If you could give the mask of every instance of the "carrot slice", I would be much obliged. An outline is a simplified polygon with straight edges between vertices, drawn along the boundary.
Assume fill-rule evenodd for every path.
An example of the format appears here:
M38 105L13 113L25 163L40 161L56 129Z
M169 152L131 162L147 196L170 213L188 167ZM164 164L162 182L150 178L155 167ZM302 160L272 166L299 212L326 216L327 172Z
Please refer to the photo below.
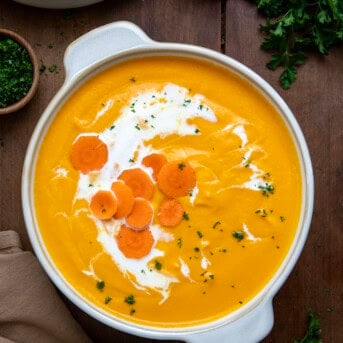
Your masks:
M194 170L188 162L182 161L173 161L165 164L161 169L158 178L158 186L161 191L168 197L172 198L176 197L180 197L188 195L190 190L195 187L196 183L196 175Z
M163 165L167 163L167 159L164 155L155 153L153 153L143 158L142 163L144 166L149 167L153 169L153 177L156 181L158 176L158 175Z
M118 219L122 218L126 216L132 211L134 203L134 198L133 193L130 187L129 187L121 181L117 181L113 183L112 184L111 188L114 193L115 193L117 200L118 206L117 211L114 216L114 218Z
M98 170L102 168L107 161L108 157L108 150L106 144L101 140L95 136L81 136L73 143L70 154L70 159L74 169L81 171L83 173L87 173L94 170Z
M153 195L154 186L152 181L148 175L142 169L138 168L124 170L117 179L121 180L132 189L134 197L141 197L150 200Z
M161 224L162 225L168 227L173 227L178 225L182 220L184 211L182 206L180 202L176 199L166 199L161 202L161 203L159 207L158 217Z
M109 219L116 213L117 209L117 201L112 192L110 191L100 190L91 198L90 207L90 208L94 215L100 219L104 220Z
M126 218L126 223L132 227L136 229L143 229L151 222L153 215L153 211L152 206L151 206L149 201L143 198L135 198L133 208L131 212Z
M116 237L118 247L124 255L128 258L132 258L139 259L145 256L150 252L152 248L154 243L154 239L149 228L141 231L136 231L129 228L122 224L120 231Z

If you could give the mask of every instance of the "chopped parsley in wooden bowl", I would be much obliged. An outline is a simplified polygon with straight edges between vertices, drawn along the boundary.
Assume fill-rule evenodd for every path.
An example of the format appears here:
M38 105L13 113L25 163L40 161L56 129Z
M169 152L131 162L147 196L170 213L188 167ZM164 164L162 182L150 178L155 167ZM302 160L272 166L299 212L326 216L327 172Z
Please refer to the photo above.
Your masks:
M24 106L31 100L37 89L39 77L38 60L31 46L20 36L14 32L0 28L0 115L15 112Z

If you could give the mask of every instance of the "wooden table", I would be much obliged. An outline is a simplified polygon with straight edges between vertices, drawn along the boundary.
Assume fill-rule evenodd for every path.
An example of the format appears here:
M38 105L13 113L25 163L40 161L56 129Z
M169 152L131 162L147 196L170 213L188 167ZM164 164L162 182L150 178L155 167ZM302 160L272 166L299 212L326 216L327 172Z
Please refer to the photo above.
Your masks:
M220 51L247 65L268 81L282 96L293 111L303 131L308 143L314 168L316 189L314 214L310 232L305 248L294 270L274 300L275 324L271 333L263 342L291 342L304 335L306 328L306 317L309 310L315 310L320 318L324 342L343 342L342 292L343 288L342 181L342 132L343 110L342 94L343 72L343 48L334 48L327 58L313 57L299 70L299 79L289 91L282 90L278 83L278 74L270 71L264 66L269 57L258 48L262 39L257 27L264 21L257 13L255 6L245 0L164 0L144 0L106 1L96 5L71 11L38 9L20 5L8 0L0 0L0 27L17 31L32 44L42 62L47 68L41 76L38 93L27 107L15 114L0 117L0 228L11 228L20 233L25 249L32 249L26 231L21 208L21 172L26 148L35 125L43 111L64 80L63 55L68 44L87 31L104 24L119 20L128 20L140 25L154 40L190 43ZM97 322L65 300L75 317L95 342L144 342L148 340L120 333ZM47 69L55 64L58 70L52 73Z

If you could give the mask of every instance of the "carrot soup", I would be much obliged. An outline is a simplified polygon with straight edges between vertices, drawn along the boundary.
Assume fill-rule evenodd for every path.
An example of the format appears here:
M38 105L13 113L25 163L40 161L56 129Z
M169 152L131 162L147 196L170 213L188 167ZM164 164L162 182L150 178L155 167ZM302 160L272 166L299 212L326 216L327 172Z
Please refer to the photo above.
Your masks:
M297 151L289 130L272 104L253 86L236 74L209 62L182 57L159 57L155 56L126 61L111 67L86 81L63 105L46 134L39 153L35 172L34 195L36 214L43 240L54 263L68 283L83 297L100 308L122 319L141 324L160 327L182 327L213 321L242 307L258 294L271 279L283 261L295 236L301 209L302 183Z

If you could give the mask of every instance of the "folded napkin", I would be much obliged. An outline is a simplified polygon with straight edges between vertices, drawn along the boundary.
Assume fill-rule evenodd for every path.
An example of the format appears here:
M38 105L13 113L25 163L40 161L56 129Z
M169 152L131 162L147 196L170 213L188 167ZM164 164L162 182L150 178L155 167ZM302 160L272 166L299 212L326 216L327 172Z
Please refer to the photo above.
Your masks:
M79 325L73 318L44 272L36 259L31 252L26 252L22 251L20 240L16 232L8 230L9 231L0 231L0 343L11 343L15 342L36 343L52 343L71 342L76 343L91 342Z

